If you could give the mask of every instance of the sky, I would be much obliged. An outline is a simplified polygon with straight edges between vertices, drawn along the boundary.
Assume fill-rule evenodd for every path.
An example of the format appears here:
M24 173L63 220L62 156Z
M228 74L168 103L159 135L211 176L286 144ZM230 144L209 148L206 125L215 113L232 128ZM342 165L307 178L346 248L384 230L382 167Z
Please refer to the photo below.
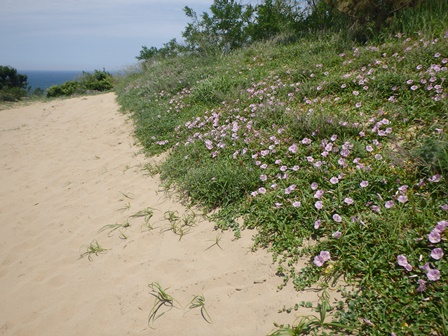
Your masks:
M96 70L119 71L137 63L136 58L143 46L159 48L172 39L182 40L181 34L189 21L182 9L187 5L199 14L208 10L214 0L0 0L0 65L8 65L20 70L72 70L89 71Z

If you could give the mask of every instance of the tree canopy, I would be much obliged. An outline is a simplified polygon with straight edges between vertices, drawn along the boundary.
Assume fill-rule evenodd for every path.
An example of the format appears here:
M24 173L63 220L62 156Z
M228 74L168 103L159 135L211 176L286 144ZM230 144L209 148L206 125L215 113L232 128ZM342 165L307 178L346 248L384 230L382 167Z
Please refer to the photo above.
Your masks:
M16 69L10 66L0 66L0 100L7 101L12 101L20 99L22 97L27 95L27 91L26 91L28 87L27 76L22 74L19 74Z

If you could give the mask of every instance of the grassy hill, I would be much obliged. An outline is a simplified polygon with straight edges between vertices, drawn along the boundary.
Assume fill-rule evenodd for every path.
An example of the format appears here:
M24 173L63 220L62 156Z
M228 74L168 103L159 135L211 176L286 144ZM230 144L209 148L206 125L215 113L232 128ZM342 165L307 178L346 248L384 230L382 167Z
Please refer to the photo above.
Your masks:
M448 70L448 20L445 7L441 5L436 15L410 11L397 19L394 30L365 44L357 44L342 34L317 34L291 42L291 37L284 36L223 55L174 57L145 65L142 70L122 77L117 88L118 100L134 119L136 136L149 155L168 152L168 159L157 169L167 187L174 187L191 202L212 212L217 228L234 230L236 235L244 228L257 228L255 246L271 250L285 284L300 290L318 282L323 288L341 277L357 289L343 294L346 300L333 308L335 320L346 328L334 326L333 333L351 332L362 335L448 335L448 244L446 228L448 224ZM298 334L320 330L318 323L279 328L278 334ZM309 265L304 269L295 269L295 263L300 256L309 257Z

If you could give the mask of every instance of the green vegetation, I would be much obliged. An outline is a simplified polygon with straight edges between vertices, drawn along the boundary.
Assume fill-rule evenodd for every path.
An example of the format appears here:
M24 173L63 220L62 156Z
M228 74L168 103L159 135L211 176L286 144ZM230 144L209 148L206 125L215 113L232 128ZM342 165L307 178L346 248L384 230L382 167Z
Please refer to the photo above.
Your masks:
M124 110L131 112L135 122L135 134L149 155L168 151L169 157L160 167L161 176L167 188L175 188L192 202L212 212L217 228L234 230L236 235L244 228L256 228L255 246L272 252L285 285L294 286L298 291L317 283L324 287L342 278L356 289L342 291L344 302L332 308L324 298L318 307L320 318L303 318L294 326L280 326L275 335L290 335L326 333L368 335L448 335L448 277L446 229L448 225L448 124L447 74L448 58L448 6L446 1L434 0L390 14L378 31L373 30L360 39L343 27L343 14L335 12L323 31L316 30L326 3L317 1L309 14L295 19L297 26L311 27L312 35L303 30L293 36L281 28L277 36L265 41L240 42L228 52L209 52L223 46L209 46L208 35L196 35L207 47L159 57L157 50L151 49L158 62L145 62L142 71L121 78L117 86L118 98ZM186 227L174 213L166 213L174 231ZM309 265L302 269L295 267L299 257L309 257ZM325 318L330 310L333 320L330 324ZM224 34L216 29L213 36Z
M16 101L23 97L27 95L27 87L28 89L27 76L25 75L19 74L15 68L8 66L0 66L0 101L6 101L11 102Z
M47 97L53 97L68 96L76 94L84 94L94 92L98 92L109 91L113 89L113 78L111 74L107 72L103 69L102 71L96 69L93 73L83 72L82 76L78 79L73 81L69 81L59 85L54 85L47 89L46 94Z

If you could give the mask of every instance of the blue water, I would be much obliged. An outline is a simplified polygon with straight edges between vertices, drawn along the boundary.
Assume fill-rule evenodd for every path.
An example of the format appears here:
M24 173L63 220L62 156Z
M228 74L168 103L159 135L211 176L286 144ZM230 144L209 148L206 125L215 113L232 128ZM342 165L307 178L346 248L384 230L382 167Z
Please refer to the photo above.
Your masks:
M51 86L61 84L70 81L74 80L81 75L82 75L82 71L55 71L33 70L18 70L18 73L26 75L28 77L27 81L31 88L30 90L31 92L38 87L45 90Z

